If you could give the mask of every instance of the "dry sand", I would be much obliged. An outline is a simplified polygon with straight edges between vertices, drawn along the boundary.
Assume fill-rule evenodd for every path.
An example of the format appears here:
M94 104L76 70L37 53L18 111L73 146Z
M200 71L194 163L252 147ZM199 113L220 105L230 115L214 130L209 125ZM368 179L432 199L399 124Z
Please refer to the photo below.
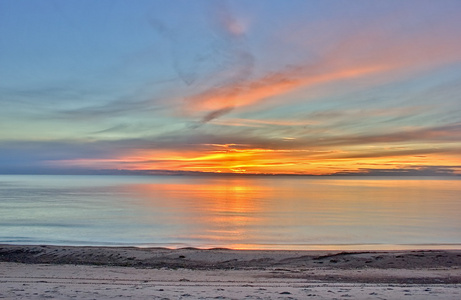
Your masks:
M372 299L461 299L461 250L440 251L377 251L355 252L321 251L248 251L220 249L205 250L193 249L179 249L175 250L159 248L151 249L94 247L22 246L0 245L0 298L13 299L158 299Z

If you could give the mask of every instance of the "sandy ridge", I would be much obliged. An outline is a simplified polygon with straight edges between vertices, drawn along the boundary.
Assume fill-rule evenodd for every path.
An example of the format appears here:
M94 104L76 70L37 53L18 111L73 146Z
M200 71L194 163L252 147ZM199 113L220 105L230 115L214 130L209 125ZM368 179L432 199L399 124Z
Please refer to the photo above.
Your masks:
M186 248L173 250L164 248L132 248L96 247L42 246L0 245L0 261L6 262L68 264L83 265L101 265L158 268L185 268L201 270L218 269L247 269L270 268L282 270L286 269L290 270L308 268L357 269L373 268L378 269L400 269L461 268L461 250L428 250L406 251L378 251L356 252L322 251L285 251L213 249L207 250L191 248Z
M284 251L212 249L208 250L188 248L174 250L165 248L93 247L0 245L0 298L13 299L130 299L294 299L461 299L461 250L405 251L358 251L352 252L330 251Z

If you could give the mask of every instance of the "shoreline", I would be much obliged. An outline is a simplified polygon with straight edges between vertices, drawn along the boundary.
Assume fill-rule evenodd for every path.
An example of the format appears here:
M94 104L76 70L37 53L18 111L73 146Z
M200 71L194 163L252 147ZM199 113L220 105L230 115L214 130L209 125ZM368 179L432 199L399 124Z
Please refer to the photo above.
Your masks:
M442 244L438 243L416 244L227 244L223 245L207 244L200 246L195 246L188 244L177 243L157 244L128 244L106 243L99 244L59 243L46 242L40 243L25 243L9 241L7 242L0 242L0 246L10 246L31 247L36 246L59 247L96 248L125 248L148 249L164 249L173 250L188 249L205 250L222 249L238 251L308 251L343 251L347 252L360 251L428 251L439 250L446 251L457 250L461 251L461 243L450 243Z
M158 269L220 270L289 270L302 275L303 270L312 269L352 271L383 270L426 270L450 271L449 277L439 278L437 282L450 283L461 283L461 250L380 250L372 251L366 250L358 251L320 250L236 250L224 248L201 249L188 247L176 249L162 248L110 247L31 245L8 245L0 244L0 262L9 263L63 265L77 265L123 267ZM340 278L331 277L332 280L349 281L353 279L344 276ZM362 276L361 281L367 282L366 277ZM375 278L370 278L369 282L375 282Z
M3 297L18 299L39 299L48 298L71 299L125 299L131 297L138 299L310 299L340 299L345 296L354 299L402 299L405 295L412 299L461 299L461 250L383 250L379 251L295 250L235 250L218 248L210 249L183 248L179 249L119 247L96 247L33 245L0 245L0 289Z

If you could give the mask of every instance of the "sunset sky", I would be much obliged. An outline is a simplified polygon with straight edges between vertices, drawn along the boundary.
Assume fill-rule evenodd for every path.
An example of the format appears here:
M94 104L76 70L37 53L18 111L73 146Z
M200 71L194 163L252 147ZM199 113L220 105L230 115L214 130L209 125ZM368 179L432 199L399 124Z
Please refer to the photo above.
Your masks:
M411 174L438 175L461 174L461 0L411 1L266 1L118 1L0 0L0 173L77 173L124 170L171 174L189 172L328 175L333 174Z

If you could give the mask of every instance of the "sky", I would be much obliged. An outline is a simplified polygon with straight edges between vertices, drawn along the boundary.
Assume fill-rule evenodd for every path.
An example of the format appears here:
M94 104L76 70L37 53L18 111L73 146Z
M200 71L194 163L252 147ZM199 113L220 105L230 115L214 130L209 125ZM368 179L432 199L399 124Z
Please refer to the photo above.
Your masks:
M46 0L0 0L0 173L91 173L188 174L211 173L329 175L346 174L389 175L461 175L461 0L372 1L272 1L266 0L236 1Z

